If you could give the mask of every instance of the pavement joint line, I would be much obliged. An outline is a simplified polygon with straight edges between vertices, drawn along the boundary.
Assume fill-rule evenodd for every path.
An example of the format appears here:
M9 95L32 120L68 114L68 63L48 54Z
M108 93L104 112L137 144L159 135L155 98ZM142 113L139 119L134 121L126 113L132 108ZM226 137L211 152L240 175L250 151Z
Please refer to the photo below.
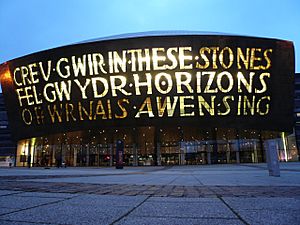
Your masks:
M238 217L238 219L246 225L250 225L247 221L242 218L230 205L221 197L217 196L218 200L219 198L221 202L222 200L223 204L224 204L229 208L232 213Z
M34 206L26 208L16 210L16 211L6 213L0 214L0 216L3 216L11 214L18 212L25 211L30 209L37 208L43 206L54 204L69 200L75 198L79 196L80 195L75 195L75 196L67 198L65 198L55 201L47 203L41 204ZM1 221L1 217L0 219Z
M238 218L234 218L222 217L205 217L207 216L199 217L195 217L183 216L185 217L179 216L155 216L154 218L166 218L181 219L214 219L229 220L239 220ZM137 217L148 218L152 218L154 217L149 215L150 216L134 216Z
M148 200L151 196L149 194L144 200L134 207L122 216L115 220L111 223L108 225L112 225L120 221L124 218L126 217L132 212L139 207Z
M200 185L204 186L204 185L200 180L199 178L198 180L198 176L197 178L193 173L192 175L200 184Z
M1 219L0 217L0 224L1 222L1 221L14 222L30 224L46 224L55 225L53 224L58 225L71 225L73 224L59 223L53 223L45 222L41 222L25 221L17 220Z

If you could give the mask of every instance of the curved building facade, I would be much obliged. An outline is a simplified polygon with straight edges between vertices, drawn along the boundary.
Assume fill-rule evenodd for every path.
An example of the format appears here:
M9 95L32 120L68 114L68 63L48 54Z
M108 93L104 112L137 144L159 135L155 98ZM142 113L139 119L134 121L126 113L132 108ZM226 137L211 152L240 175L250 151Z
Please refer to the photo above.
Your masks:
M281 157L287 157L285 135L291 132L294 124L293 113L294 85L294 50L292 42L274 39L191 32L177 33L143 33L131 35L123 35L84 42L39 52L9 61L1 65L1 81L10 124L14 138L18 140L17 165L32 165L49 166L65 164L69 166L113 166L116 160L116 143L121 140L124 144L124 165L169 165L257 162L265 162L265 140L273 140L276 144Z

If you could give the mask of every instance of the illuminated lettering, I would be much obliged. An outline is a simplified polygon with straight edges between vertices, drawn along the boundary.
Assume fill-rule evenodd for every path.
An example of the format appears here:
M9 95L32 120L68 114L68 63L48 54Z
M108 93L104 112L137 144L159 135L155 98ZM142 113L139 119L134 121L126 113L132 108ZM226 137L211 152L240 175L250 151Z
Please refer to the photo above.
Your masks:
M44 88L43 94L45 99L49 102L54 102L56 99L56 95L55 90L50 91L50 94L48 91L49 88L54 89L54 87L55 89L54 84L50 83L47 83Z
M95 113L94 118L95 121L97 118L97 116L101 116L101 120L102 119L106 120L107 118L105 110L101 100L98 100Z
M98 75L99 73L98 68L100 69L101 73L106 74L107 74L107 73L104 68L105 63L104 62L104 58L102 54L98 53L93 53L92 55L93 61L94 71L95 75Z
M190 112L191 113L186 112L186 108L192 108L193 110L194 106L193 104L187 104L186 105L185 100L191 99L192 101L194 98L194 96L179 96L180 111L180 115L181 117L190 116L194 116L194 111Z
M175 69L178 65L178 62L176 56L171 52L178 52L178 48L174 47L172 48L168 48L167 51L167 58L171 61L171 65L166 65L166 69L171 70ZM184 66L184 62L185 58L182 59L183 62L182 62Z
M59 100L62 101L63 101L64 97L68 102L70 100L71 94L71 80L66 81L68 82L62 81L60 83L56 82L54 84L55 89Z
M253 115L254 115L255 105L255 96L252 96L252 101L249 100L247 96L244 96L243 103L244 103L243 107L244 111L243 114L245 115L249 114L247 113L247 109L250 109L250 114Z
M39 74L38 71L34 71L34 68L38 67L37 66L37 64L35 63L30 64L28 65L30 78L32 83L35 84L39 82L39 79L34 76L37 76Z
M70 120L71 117L73 121L76 121L76 118L73 114L74 109L74 105L70 103L67 103L65 107L66 115L66 121L69 122Z
M174 96L173 104L170 97L171 96L167 96L164 100L162 104L161 100L162 102L162 97L157 97L156 99L157 103L158 115L159 117L163 117L164 113L166 110L167 108L167 116L169 117L173 117L175 110L176 104L177 106L178 96Z
M266 70L270 68L271 66L271 60L269 54L271 54L273 50L271 49L267 49L263 52L265 53L263 54L267 64L265 65L267 66L262 66L261 64L261 69Z
M248 93L252 93L253 76L255 75L255 72L250 72L249 75L249 83L247 80L243 74L243 73L239 71L237 74L238 86L238 91L239 93L243 92L242 88L241 87L241 83L242 83L248 92Z
M89 106L89 111L86 110L83 106L81 102L78 102L78 106L80 119L82 121L86 119L82 116L87 116L88 120L93 120L93 101L88 102L90 103Z
M48 64L46 65L48 65L47 69L47 73L46 74L43 66L43 63L41 62L39 62L39 66L42 76L45 81L48 81L50 76L51 71L51 67L52 61L50 60L48 60Z
M147 95L152 94L152 86L151 81L152 77L150 73L146 73L146 81L144 82L140 82L139 79L141 77L137 74L133 74L135 85L135 89L136 95L141 95L140 88L141 87L147 87Z
M58 110L56 104L54 104L52 108L51 105L48 105L48 110L51 120L52 123L55 123L56 121L57 120L60 124L62 121L62 108L63 108L62 104L60 104L58 105L60 106Z
M220 111L222 110L218 110L218 115L224 116L229 114L231 110L230 106L228 102L228 100L234 101L234 96L224 96L222 100L222 102L224 105L225 111L223 112Z
M187 72L175 72L176 81L177 85L177 93L184 93L183 89L182 91L182 86L185 86L189 92L189 93L193 93L193 90L191 86L190 85L192 78L191 74ZM185 80L181 78L183 78L184 76Z
M196 64L196 68L203 69L207 69L209 67L210 63L210 62L207 55L206 56L206 52L209 53L210 53L211 49L210 51L210 48L206 47L201 47L199 51L200 57L204 62L204 65L203 65L198 62Z
M122 114L123 115L119 115L115 114L115 118L119 119L123 119L127 117L128 114L126 109L123 105L125 102L128 106L129 103L129 100L127 99L119 99L117 102L117 104L119 108L120 110L121 108Z
M172 80L171 76L169 74L162 72L160 73L158 73L155 77L155 82L154 82L156 90L157 90L162 94L167 94L171 91L173 83ZM160 85L165 86L165 90L162 89ZM162 76L165 79L163 80L162 81Z
M262 61L262 58L257 55L259 54L256 54L261 52L261 48L252 48L251 50L250 65L250 69L253 70L258 70L260 69L260 65L256 65L257 61L258 63Z
M226 69L230 68L232 66L234 59L233 51L230 49L232 48L226 47L224 48L220 51L219 58L220 63L223 68ZM227 51L229 56L229 61L227 65L224 62L224 52Z
M59 59L59 60L56 65L56 70L58 75L63 78L67 78L71 75L70 72L70 66L68 65L68 61L69 62L67 58L63 58ZM66 64L63 69L64 71L64 73L62 73L61 68L61 63L64 63L62 62L66 63Z
M233 83L234 83L232 75L228 72L226 71L222 71L224 72L219 73L217 77L217 85L219 90L224 93L227 93L231 91L233 87ZM228 82L228 86L227 89L224 88L222 84L222 79L224 76L227 77Z
M17 75L20 75L21 77L21 73L18 72L20 72L20 68L18 67L16 68L15 68L13 73L14 77L13 75L14 79L14 81L17 86L22 86L22 82L19 82L17 79Z
M261 81L262 88L263 89L259 90L255 88L255 93L262 93L266 91L267 90L267 86L265 81L264 78L265 77L270 78L270 73L261 73L259 77L260 83Z
M92 83L93 92L94 98L101 98L106 96L109 90L109 86L107 80L105 78L99 77L95 77L91 79ZM99 88L98 88L101 83L103 86L102 90L99 91ZM85 87L84 91L86 89Z
M34 105L34 97L32 93L29 93L33 90L32 89L30 86L28 87L17 89L16 90L20 106L23 106L22 99L25 99L26 101L26 105ZM25 94L22 94L23 93Z
M141 114L147 114L149 118L150 117L154 117L153 111L152 109L152 105L150 97L147 97L144 101L140 108L139 109L136 115L135 114L135 118L140 118Z
M72 65L74 73L74 76L77 77L78 77L78 76L80 72L82 76L86 76L86 55L83 55L82 58L80 57L77 58L77 62L75 56L72 56Z
M209 75L207 84L205 88L204 93L217 93L218 89L217 91L217 88L213 89L210 89L213 83L215 76L216 72L208 71L209 72L204 72L203 71L202 76L207 75Z
M198 96L199 113L200 116L204 116L205 115L203 111L203 108L212 116L216 115L215 114L215 106L214 108L215 102L214 104L216 96L210 96L211 98L211 105L209 105L209 103L202 97L204 96Z
M33 120L33 117L31 111L28 109L26 108L22 110L22 116L23 122L27 125L31 125Z
M262 116L265 115L267 115L269 112L269 108L270 96L265 96L261 98L260 98L258 102L257 103L257 107L256 105L257 111L257 113ZM265 111L262 111L261 107L262 109L261 105L263 101L265 102L266 100L265 106L264 104Z
M78 79L75 79L74 81L77 85L79 88L81 92L82 99L87 99L86 92L86 90L91 80L90 79L86 79L85 81L85 85L84 83L83 87ZM98 78L93 78L96 79Z
M152 57L153 69L156 70L164 70L166 69L166 65L165 64L161 65L160 64L159 66L160 62L165 62L166 58L164 55L159 55L159 52L163 52L166 50L163 48L153 48L152 51Z
M246 57L244 54L241 48L239 46L237 49L237 63L238 69L241 69L242 67L240 62L242 61L246 70L248 70L249 66L250 53L250 49L248 48L246 48Z
M193 55L187 55L186 56L185 51L187 51L191 53L192 49L191 47L180 47L179 49L179 53L178 55L179 59L179 63L180 69L192 69L193 67L192 63L191 63L188 65L185 64L186 59L187 61L191 61L193 59L192 56Z
M133 94L128 92L123 88L126 86L126 77L122 76L110 76L110 80L111 86L112 96L116 97L117 95L117 90L121 92L122 94L127 95L127 96ZM119 80L120 81L118 85L116 81L117 80Z

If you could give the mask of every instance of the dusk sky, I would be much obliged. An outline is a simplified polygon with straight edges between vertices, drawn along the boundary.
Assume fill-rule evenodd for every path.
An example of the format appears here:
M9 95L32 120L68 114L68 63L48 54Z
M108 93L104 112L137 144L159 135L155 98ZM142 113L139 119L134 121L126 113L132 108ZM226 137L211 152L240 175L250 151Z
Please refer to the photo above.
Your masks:
M147 1L129 0L111 0L107 1L95 0L0 0L0 25L1 29L0 44L0 63L35 52L78 42L89 39L127 33L150 31L173 30L208 31L242 35L276 38L294 41L296 56L296 72L300 72L300 0L253 0L249 1L235 0L151 0Z

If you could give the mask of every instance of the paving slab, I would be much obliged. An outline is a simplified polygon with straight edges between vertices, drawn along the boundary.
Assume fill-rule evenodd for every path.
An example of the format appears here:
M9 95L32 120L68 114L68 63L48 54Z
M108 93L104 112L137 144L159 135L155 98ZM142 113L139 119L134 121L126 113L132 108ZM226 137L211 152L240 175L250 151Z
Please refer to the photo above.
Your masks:
M220 199L216 198L207 199L207 198L196 198L191 201L188 199L173 198L169 197L167 198L161 197L160 199L156 198L145 202L131 213L130 215L133 216L163 217L186 218L201 218L205 217L214 218L237 218L226 206Z
M20 193L19 191L4 190L0 190L0 196L10 195Z
M45 223L31 223L23 221L9 220L0 220L0 224L3 225L57 225L59 224Z
M67 224L109 224L122 216L139 204L147 198L143 196L138 197L134 196L131 197L127 196L106 196L88 195L84 195L52 204L44 205L37 207L1 216L0 215L0 220L10 220L23 221L29 223L44 223Z
M195 218L197 219L191 218L161 218L154 217L156 218L150 217L135 217L129 216L125 218L116 223L115 225L131 225L135 224L140 225L159 225L163 224L168 225L168 224L175 225L220 225L245 225L240 220L236 219L211 219Z
M46 198L32 197L28 197L16 196L12 195L10 196L1 196L0 199L0 206L4 208L15 209L24 209L46 204L56 202L59 200L56 198Z
M67 198L65 199L72 198L80 195L78 194L61 193L57 193L41 192L22 192L15 195L16 196L24 197L45 198L55 198L62 199Z
M295 210L265 210L266 209L260 210L251 210L247 209L249 210L238 210L237 212L241 218L242 217L248 224L254 225L257 224L278 225L299 225L300 223L300 217L299 210L295 211Z
M240 197L236 198L232 197L223 197L224 201L231 207L236 210L287 210L285 211L291 210L295 210L299 212L300 214L300 199L292 198L275 197L271 197L247 198Z

